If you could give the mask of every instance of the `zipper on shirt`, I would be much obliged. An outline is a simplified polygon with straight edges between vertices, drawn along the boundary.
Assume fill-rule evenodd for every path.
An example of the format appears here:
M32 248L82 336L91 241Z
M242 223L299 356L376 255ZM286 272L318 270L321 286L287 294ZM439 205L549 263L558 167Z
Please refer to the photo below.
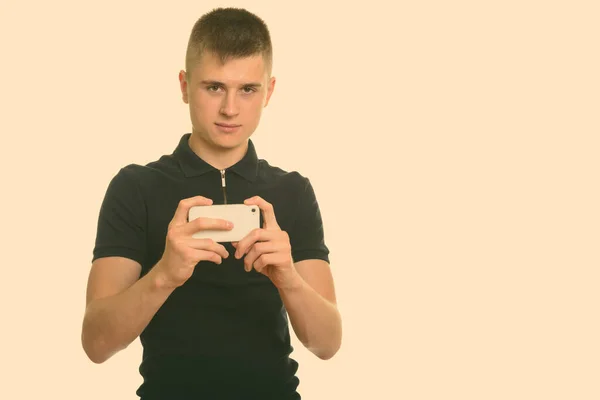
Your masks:
M220 170L221 176L221 182L223 194L224 204L227 204L226 184L226 180L225 175L226 170L224 169L222 170Z

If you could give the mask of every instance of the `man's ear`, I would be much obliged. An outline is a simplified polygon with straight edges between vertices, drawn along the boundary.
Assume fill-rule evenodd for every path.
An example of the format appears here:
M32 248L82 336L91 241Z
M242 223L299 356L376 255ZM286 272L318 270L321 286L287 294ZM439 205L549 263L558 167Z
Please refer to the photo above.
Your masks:
M179 74L180 89L182 93L182 99L184 103L188 104L188 95L187 91L188 87L187 76L186 72L182 69Z
M275 77L271 77L267 86L267 93L265 102L264 106L265 108L268 104L275 87L276 79Z

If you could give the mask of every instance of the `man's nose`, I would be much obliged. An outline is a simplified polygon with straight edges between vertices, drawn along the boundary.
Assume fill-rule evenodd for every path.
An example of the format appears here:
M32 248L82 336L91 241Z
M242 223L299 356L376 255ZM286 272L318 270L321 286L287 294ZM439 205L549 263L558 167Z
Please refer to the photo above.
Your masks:
M237 103L237 99L235 95L236 94L227 94L224 99L220 112L224 115L230 116L234 116L238 114L239 112L239 108Z

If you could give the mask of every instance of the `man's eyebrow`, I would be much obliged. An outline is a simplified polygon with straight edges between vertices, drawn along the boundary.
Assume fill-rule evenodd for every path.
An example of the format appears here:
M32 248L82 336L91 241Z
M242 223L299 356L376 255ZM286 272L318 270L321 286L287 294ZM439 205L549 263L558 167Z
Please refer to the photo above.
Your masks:
M225 83L213 80L203 80L199 83L206 85L226 86ZM248 82L250 83L241 84L240 87L260 87L263 85L259 82Z

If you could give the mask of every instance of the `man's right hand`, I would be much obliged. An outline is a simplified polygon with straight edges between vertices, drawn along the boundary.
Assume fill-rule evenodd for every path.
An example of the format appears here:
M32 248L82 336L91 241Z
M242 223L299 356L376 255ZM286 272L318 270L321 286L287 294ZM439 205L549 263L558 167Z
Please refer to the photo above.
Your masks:
M229 254L224 246L210 239L196 239L191 236L200 230L231 230L233 226L231 222L220 219L204 218L198 218L188 222L188 213L191 207L212 205L212 200L201 196L196 196L181 200L169 225L166 237L165 249L162 257L155 267L161 286L173 288L183 285L191 276L196 265L201 261L211 261L220 265L223 258L227 258Z

